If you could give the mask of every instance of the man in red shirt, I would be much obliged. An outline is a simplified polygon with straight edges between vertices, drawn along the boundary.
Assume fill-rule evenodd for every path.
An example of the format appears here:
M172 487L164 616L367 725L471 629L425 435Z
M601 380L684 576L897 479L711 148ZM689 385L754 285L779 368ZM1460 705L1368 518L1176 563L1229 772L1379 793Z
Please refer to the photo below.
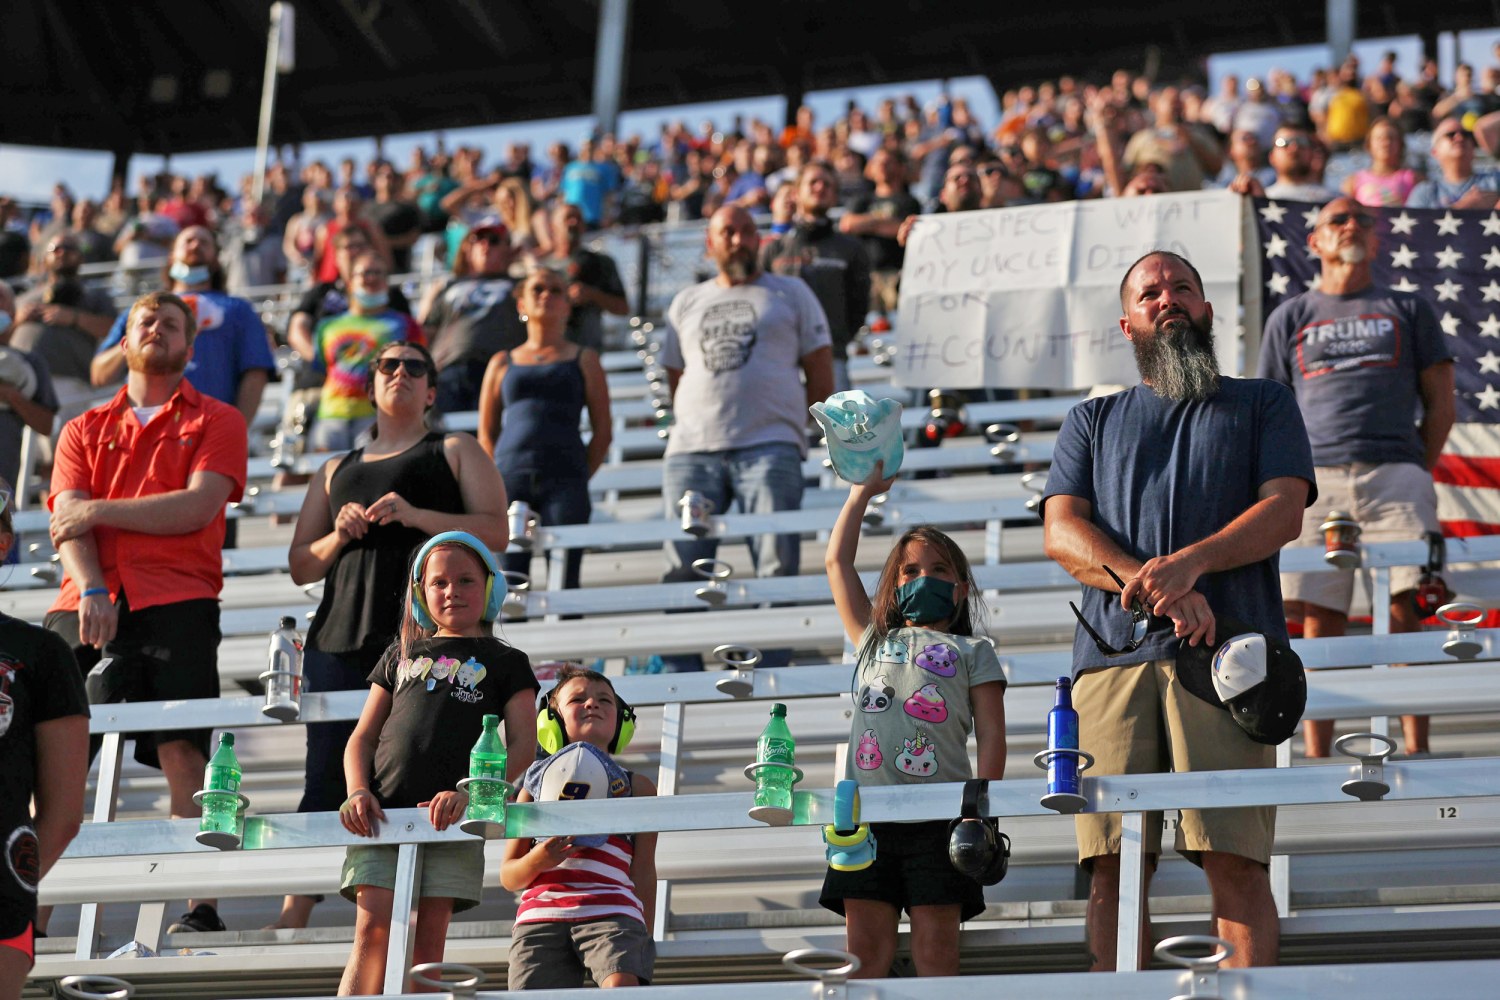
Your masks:
M128 316L124 347L128 370L127 384L113 399L80 415L64 427L57 449L49 500L52 536L67 576L44 624L71 643L84 671L107 658L109 668L90 677L91 696L107 700L152 701L218 697L217 657L225 503L240 498L246 477L247 437L245 420L235 408L200 393L183 377L195 335L194 312L176 295L158 291L138 298ZM211 729L136 733L136 760L161 769L167 780L173 818L199 816L192 799L206 764ZM223 930L211 901L204 901L174 927L183 930Z

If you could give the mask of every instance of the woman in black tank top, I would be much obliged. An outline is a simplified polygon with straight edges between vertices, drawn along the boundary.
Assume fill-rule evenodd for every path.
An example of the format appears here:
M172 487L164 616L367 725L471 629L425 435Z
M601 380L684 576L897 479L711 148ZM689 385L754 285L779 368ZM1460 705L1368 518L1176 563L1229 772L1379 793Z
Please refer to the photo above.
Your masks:
M372 444L329 460L313 478L298 517L289 553L290 576L299 586L324 581L323 596L308 633L304 658L304 687L309 691L364 689L380 655L393 640L402 616L410 561L416 549L435 533L465 529L502 553L508 542L504 484L494 465L471 435L428 432L424 418L435 397L435 367L425 346L395 342L380 350L372 366L368 389L378 412ZM305 788L299 812L335 811L344 800L343 752L355 722L309 724ZM308 897L288 897L277 926L304 927L313 901Z

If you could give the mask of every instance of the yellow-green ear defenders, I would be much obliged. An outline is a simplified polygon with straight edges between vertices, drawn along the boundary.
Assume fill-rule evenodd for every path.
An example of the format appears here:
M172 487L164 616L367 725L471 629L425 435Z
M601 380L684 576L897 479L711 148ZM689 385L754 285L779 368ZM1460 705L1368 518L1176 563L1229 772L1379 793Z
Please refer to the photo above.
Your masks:
M553 708L552 697L558 685L554 684L552 688L538 695L538 713L536 722L538 746L548 754L555 754L570 742L563 721ZM636 713L616 692L615 698L617 707L616 732L607 749L612 754L623 751L629 744L633 736L636 723Z
M426 606L422 591L422 574L426 559L437 546L447 544L459 544L473 551L480 560L488 574L485 592L485 607L481 619L486 622L493 622L499 618L504 588L496 589L496 580L500 573L499 567L492 552L480 539L466 531L445 531L429 539L418 552L413 562L411 575L412 613L417 624L424 629L433 630L437 627Z

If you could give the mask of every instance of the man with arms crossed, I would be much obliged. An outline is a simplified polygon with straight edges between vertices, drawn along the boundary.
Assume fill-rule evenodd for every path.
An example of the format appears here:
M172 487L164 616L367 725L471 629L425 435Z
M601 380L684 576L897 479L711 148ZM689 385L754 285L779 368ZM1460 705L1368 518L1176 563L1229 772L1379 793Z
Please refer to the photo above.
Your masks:
M246 478L247 426L236 408L197 391L184 377L196 330L191 308L174 293L156 292L140 297L130 310L124 344L128 373L126 384L114 398L70 421L61 432L52 479L50 532L67 576L43 624L69 642L85 671L107 656L129 702L218 697L219 604L226 502L239 499ZM200 787L211 733L210 729L135 733L137 761L164 771L173 818L199 816L191 795ZM207 931L224 930L211 900L200 900L171 930Z

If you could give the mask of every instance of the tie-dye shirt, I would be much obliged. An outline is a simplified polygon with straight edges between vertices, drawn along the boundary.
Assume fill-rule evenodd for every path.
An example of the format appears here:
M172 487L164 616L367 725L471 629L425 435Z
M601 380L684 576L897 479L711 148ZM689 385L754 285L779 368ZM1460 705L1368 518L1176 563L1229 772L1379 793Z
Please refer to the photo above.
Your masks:
M409 315L389 309L375 315L363 316L347 312L323 320L316 329L313 370L325 374L317 417L327 419L355 419L372 416L375 411L366 389L371 361L385 345L395 342L412 342L425 345L426 339L421 327Z

